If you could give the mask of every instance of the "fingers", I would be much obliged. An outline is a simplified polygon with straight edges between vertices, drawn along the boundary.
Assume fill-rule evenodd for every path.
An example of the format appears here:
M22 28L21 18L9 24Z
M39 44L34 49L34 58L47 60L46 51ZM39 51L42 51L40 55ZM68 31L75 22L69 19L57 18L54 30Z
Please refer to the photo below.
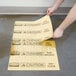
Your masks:
M57 37L53 34L52 38L54 39L55 38L59 38Z
M53 13L52 11L51 13L48 9L47 14L47 15L51 16Z
M55 38L54 34L52 38Z
M51 16L53 13L50 8L49 10L48 8L47 13L47 15Z

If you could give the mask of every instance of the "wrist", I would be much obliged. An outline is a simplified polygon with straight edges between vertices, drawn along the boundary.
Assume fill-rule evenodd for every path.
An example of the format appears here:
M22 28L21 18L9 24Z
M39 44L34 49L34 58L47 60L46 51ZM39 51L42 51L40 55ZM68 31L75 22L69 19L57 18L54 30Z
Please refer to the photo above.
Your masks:
M54 6L52 6L52 7L54 11L58 9L58 7Z
M65 30L63 27L59 26L58 28L63 31Z

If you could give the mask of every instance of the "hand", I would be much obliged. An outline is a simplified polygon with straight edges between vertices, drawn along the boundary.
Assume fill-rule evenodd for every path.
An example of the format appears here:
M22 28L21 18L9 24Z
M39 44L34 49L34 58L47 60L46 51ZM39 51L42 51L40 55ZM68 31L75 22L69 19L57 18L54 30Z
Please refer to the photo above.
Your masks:
M47 11L47 15L51 16L55 10L55 8L51 7L52 8L48 8Z
M55 31L53 37L54 38L59 38L63 36L63 34L64 30L58 27Z

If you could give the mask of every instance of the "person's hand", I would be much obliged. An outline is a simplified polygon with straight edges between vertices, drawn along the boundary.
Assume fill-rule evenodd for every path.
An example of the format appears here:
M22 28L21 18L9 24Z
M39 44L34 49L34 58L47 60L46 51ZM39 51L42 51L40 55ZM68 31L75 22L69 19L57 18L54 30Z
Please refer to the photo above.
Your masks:
M64 30L58 27L55 31L53 37L54 38L59 38L63 36L63 34Z
M51 16L55 10L55 8L53 7L51 7L47 9L47 15Z

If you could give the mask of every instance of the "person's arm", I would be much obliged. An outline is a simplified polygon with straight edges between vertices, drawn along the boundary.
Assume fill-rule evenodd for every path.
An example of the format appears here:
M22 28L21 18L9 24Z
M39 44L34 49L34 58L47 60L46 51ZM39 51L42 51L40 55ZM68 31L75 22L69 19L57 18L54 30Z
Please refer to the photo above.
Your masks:
M76 4L75 4L68 14L64 21L63 20L62 24L58 27L64 30L69 26L70 26L70 24L74 22L76 19Z
M52 15L53 12L56 11L61 4L64 0L56 0L53 6L47 9L47 15Z
M76 4L75 4L68 14L67 16L57 29L55 30L54 34L54 38L57 38L62 37L64 30L69 26L75 21L76 21Z

